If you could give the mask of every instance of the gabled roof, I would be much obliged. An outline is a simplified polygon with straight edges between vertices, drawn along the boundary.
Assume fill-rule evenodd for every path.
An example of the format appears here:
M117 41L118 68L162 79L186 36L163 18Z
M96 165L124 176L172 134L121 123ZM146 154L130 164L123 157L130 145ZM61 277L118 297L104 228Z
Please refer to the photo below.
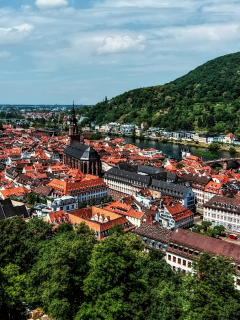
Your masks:
M237 139L237 137L231 133L229 133L224 137L228 137L232 139Z
M73 142L71 145L67 146L67 148L63 151L64 153L65 154L80 160L99 160L99 156L97 152L90 146L82 144L77 142Z
M190 217L194 215L194 214L191 210L184 206L180 203L179 202L175 202L171 205L166 205L165 207L172 216L174 220L175 221L179 221L188 217Z
M105 173L104 178L111 179L115 179L108 176L115 176L115 178L117 181L120 177L125 178L129 180L129 182L125 181L124 182L124 183L133 185L132 184L134 180L135 181L140 182L147 185L148 186L150 182L150 177L147 175L142 175L135 172L125 171L127 170L122 170L116 167L110 169L106 172Z
M140 236L149 238L150 239L161 242L166 243L168 243L172 233L173 232L169 230L161 227L159 226L152 226L148 224L143 224L138 228L133 231L133 232Z
M163 195L167 195L172 196L178 198L184 199L186 195L188 192L189 188L179 184L172 183L159 180L155 179L153 179L152 182L151 187L155 187L159 188L159 189Z
M191 248L200 252L207 251L208 253L216 255L216 254L234 259L234 261L240 263L240 248L238 244L236 244L203 235L186 230L178 228L173 231L171 236L170 241L177 244ZM173 251L174 247L167 250Z
M10 199L6 199L4 200L0 200L0 220L5 219L11 218L17 216L28 218L29 216L26 208L25 205L20 206L16 206L14 207Z
M181 178L187 181L188 181L201 184L205 185L209 184L208 183L211 179L210 177L197 175L197 174L186 173L181 175Z

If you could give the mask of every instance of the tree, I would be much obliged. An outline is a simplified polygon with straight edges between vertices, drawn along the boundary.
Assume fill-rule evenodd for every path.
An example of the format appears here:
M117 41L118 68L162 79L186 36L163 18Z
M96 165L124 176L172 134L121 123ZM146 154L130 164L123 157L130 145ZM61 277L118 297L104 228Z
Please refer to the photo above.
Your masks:
M109 236L113 235L118 236L123 235L124 233L124 229L122 225L123 224L114 224L114 226L109 229Z
M104 137L99 133L93 133L89 138L89 140L100 140Z
M179 162L176 164L177 169L182 169L183 168L183 164Z
M60 225L59 225L56 230L57 233L62 233L69 232L73 231L73 226L69 223L65 223Z
M6 220L0 220L0 267L4 267L10 263L17 265L20 267L21 272L26 272L30 270L36 259L38 255L39 250L41 247L41 243L54 237L54 234L52 230L52 225L41 220L36 219L32 219L28 222L25 222L21 217L17 217L12 219Z
M231 264L232 260L229 260L223 257L218 256L214 257L204 251L200 256L199 260L193 263L193 268L194 272L193 275L187 275L184 279L184 287L186 288L187 294L182 316L180 319L212 320L227 319L232 319L237 320L240 310L240 293L235 289L234 282L234 266Z
M202 226L204 231L207 231L210 226L212 226L212 223L208 221L202 221Z
M104 201L104 197L100 197L99 200L100 203L103 203Z
M90 263L90 272L84 282L84 291L88 299L80 308L75 320L106 319L110 320L119 319L133 319L133 309L131 303L135 296L135 293L141 285L136 276L135 255L133 251L125 245L125 242L120 237L111 236L94 247L93 254Z
M216 142L212 142L214 143L211 143L208 147L209 150L214 151L219 150L221 146L217 143Z
M134 319L149 320L178 320L181 315L183 303L183 296L181 284L181 279L180 275L172 271L170 266L166 262L160 252L152 250L146 255L140 255L136 262L137 263L138 277L145 285L144 289L142 290L140 294L135 296L137 300L134 301L132 305L136 315Z
M81 208L85 208L87 205L87 201L85 200L84 199L81 203Z
M72 232L65 232L42 244L38 259L27 276L27 280L28 290L26 294L27 302L35 306L41 308L50 315L59 320L67 320L72 319L78 308L84 300L84 293L82 289L83 283L89 270L88 264L91 256L92 249L96 242L95 236L91 235L85 236L84 234Z
M236 149L234 147L230 147L228 150L230 154L232 154L236 153Z
M107 202L111 202L113 200L111 195L110 194L107 198Z
M96 202L95 198L92 198L90 201L90 205L93 206L97 203Z
M20 299L23 298L26 289L25 276L20 274L20 268L16 265L10 264L5 267L0 269L0 315L1 319L20 319L20 312L18 312L21 308L21 303Z
M37 195L36 195L32 193L28 193L27 198L28 203L32 205L36 202L37 202L38 198Z
M214 226L212 229L212 223L207 221L202 221L201 225L194 225L194 227L192 229L193 232L200 233L206 235L210 237L214 237L221 236L223 231L225 230L224 226Z
M93 236L94 234L95 233L91 230L90 229L86 224L85 222L81 222L78 226L76 230L76 233L85 236L83 237L89 236Z
M227 197L232 198L234 198L234 194L233 193L229 193L231 194L227 195Z

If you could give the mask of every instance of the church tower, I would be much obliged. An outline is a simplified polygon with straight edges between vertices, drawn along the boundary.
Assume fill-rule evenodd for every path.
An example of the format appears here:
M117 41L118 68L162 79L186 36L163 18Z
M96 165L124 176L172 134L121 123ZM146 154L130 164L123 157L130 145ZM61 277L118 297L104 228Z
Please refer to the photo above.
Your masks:
M75 113L74 101L73 100L73 105L71 117L70 121L69 130L70 144L72 144L74 142L80 142L80 135L78 130L77 121Z

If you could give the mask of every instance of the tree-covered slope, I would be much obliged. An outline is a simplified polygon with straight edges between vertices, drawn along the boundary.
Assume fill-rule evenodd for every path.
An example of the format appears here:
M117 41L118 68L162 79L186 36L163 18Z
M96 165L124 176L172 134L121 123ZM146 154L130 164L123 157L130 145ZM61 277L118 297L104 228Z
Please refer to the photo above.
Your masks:
M109 101L104 101L99 103L92 107L88 115L92 121L94 120L98 123L104 123L112 121L117 121L121 123L127 123L132 122L138 124L146 120L152 126L164 127L173 130L181 129L190 130L196 129L217 132L231 131L239 135L240 131L239 125L240 119L240 52L219 57L204 64L198 67L184 76L164 85L136 89L117 96Z

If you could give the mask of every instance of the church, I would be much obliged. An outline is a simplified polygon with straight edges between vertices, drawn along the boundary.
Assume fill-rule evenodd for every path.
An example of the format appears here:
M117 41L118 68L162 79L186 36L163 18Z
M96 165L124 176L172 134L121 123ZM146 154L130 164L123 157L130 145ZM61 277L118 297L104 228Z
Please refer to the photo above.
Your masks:
M72 112L70 121L69 130L70 145L64 150L63 155L63 163L74 169L78 169L85 174L90 174L98 176L102 173L102 167L100 157L98 153L90 146L84 144L79 142L81 137L78 129L76 116L75 111L74 102L73 105Z

